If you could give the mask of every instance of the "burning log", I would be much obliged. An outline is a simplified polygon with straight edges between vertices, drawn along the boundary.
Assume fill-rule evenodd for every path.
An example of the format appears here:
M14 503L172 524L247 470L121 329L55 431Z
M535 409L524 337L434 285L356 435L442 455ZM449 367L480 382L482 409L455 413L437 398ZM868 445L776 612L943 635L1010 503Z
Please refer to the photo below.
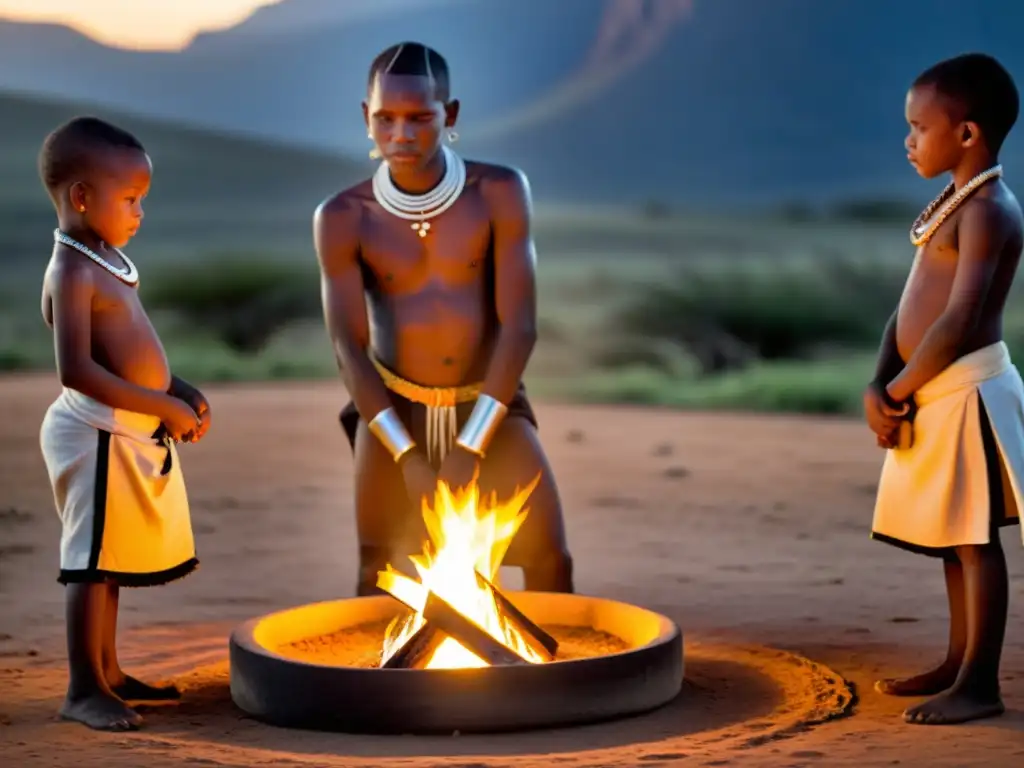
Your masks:
M414 633L380 668L385 669L418 669L426 666L434 652L438 649L445 639L445 634L432 625L427 623Z
M427 622L447 634L490 665L513 665L530 663L515 651L493 637L477 624L454 609L448 602L431 592L428 596L423 615Z
M525 615L492 583L477 570L476 575L477 581L481 588L488 590L493 596L499 608L500 613L518 632L523 639L538 656L549 662L554 660L558 647L557 640L538 626Z
M515 651L497 640L472 620L464 616L446 601L434 593L429 591L422 614L427 624L394 654L398 656L420 636L417 644L425 647L421 649L411 649L403 662L417 661L421 658L428 659L433 652L426 653L426 646L433 642L426 631L430 626L437 630L436 635L448 635L485 662L491 665L516 665L530 663ZM394 597L411 609L416 610L393 593ZM394 656L385 663L390 666ZM395 665L388 668L403 668Z

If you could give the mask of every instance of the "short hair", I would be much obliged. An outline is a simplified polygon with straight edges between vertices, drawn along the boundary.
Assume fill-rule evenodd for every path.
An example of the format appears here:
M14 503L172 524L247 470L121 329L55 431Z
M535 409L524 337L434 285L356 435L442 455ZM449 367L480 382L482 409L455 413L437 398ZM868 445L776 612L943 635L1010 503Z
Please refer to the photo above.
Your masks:
M991 151L998 152L1019 116L1019 93L1011 75L993 56L980 53L966 53L937 63L919 75L913 86L932 86L941 94L958 103L963 110L964 119L978 124Z
M73 119L58 127L45 138L38 159L40 177L44 185L51 194L77 174L87 170L97 155L105 149L132 149L146 152L141 142L129 132L103 120L92 116L81 116Z
M443 56L435 50L421 43L408 41L393 45L380 53L373 61L370 67L368 81L368 91L372 89L378 76L387 74L400 75L424 76L431 78L435 85L435 94L438 100L447 103L450 98L450 77L448 65Z

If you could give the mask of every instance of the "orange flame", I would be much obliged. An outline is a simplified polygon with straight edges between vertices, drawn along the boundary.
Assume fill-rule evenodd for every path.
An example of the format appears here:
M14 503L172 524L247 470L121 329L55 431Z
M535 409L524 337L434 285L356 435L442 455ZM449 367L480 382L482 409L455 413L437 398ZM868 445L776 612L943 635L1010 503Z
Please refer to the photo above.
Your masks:
M512 540L528 514L525 502L540 480L539 474L525 489L517 489L509 501L499 503L494 493L486 503L481 503L479 486L474 482L456 494L444 481L439 483L432 508L424 497L422 511L429 538L422 554L409 557L419 577L418 582L393 569L389 563L378 575L377 585L417 611L411 616L396 618L388 627L383 645L382 664L402 647L425 622L422 614L429 592L435 594L498 640L532 663L544 663L503 616L490 591L478 583L477 572L496 584L498 570ZM488 666L486 662L452 638L446 637L425 666L429 669L450 669Z

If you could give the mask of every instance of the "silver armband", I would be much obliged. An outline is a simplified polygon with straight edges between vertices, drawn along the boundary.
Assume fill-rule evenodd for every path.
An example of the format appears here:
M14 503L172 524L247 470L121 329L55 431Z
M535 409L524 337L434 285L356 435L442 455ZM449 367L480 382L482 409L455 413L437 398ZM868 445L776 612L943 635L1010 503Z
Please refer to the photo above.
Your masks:
M404 455L415 447L415 443L393 409L389 407L378 413L368 424L369 431L380 441L396 462Z
M456 440L457 445L470 452L482 457L508 410L507 406L490 396L482 394L478 399L472 412Z

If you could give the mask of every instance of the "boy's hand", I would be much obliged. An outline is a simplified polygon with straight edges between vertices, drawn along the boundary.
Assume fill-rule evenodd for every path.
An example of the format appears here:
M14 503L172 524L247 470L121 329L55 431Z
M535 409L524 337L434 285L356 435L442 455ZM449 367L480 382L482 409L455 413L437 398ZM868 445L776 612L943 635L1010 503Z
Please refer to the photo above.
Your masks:
M194 442L201 426L200 418L189 404L178 398L169 396L161 419L171 439L180 442Z
M884 389L878 382L872 382L866 389L863 396L865 416L867 422L872 431L877 435L880 441L890 442L898 429L901 419L910 411L907 403L899 407L894 407L885 395Z
M186 402L200 419L200 426L193 436L191 442L197 442L204 436L209 429L211 421L209 402L197 388L176 377L173 388L174 396Z

